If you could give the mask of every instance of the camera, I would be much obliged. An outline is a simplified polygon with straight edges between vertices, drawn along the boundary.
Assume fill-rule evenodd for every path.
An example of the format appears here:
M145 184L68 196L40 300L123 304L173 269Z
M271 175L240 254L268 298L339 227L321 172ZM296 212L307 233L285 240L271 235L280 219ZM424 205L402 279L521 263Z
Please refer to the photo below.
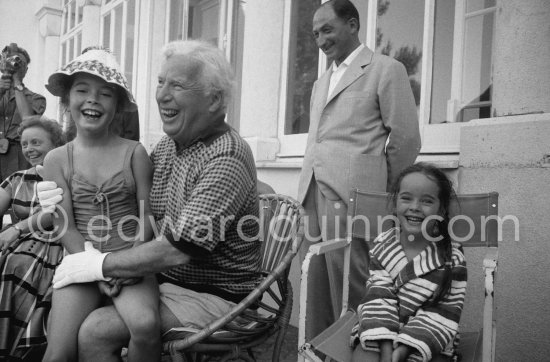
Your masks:
M17 45L14 43L9 44L11 45L5 47L2 51L0 55L0 71L2 74L2 78L11 78L13 75L15 73L24 66L25 62L23 58L17 53Z

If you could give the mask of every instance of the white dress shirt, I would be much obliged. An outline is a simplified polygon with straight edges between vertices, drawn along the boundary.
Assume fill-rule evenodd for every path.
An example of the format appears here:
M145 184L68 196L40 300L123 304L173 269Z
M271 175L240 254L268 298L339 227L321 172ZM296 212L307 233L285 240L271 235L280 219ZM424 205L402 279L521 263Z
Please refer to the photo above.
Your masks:
M328 91L327 100L334 90L334 89L342 77L344 73L348 67L361 51L365 46L361 43L353 52L349 54L347 58L346 58L338 67L334 61L332 64L332 74L330 80Z

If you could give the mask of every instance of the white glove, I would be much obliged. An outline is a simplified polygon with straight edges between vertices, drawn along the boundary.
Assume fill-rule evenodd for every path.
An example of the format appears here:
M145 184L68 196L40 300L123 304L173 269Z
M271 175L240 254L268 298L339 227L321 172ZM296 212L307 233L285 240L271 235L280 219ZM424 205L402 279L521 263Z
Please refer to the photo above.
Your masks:
M102 253L93 247L92 242L85 242L85 251L65 256L60 264L56 269L53 279L53 288L58 289L74 283L84 283L103 280L108 280L103 276L102 267L104 259L109 253Z
M43 211L46 212L53 213L57 204L62 201L63 197L62 198L63 190L57 186L57 184L53 181L42 181L37 184L37 195L41 206Z

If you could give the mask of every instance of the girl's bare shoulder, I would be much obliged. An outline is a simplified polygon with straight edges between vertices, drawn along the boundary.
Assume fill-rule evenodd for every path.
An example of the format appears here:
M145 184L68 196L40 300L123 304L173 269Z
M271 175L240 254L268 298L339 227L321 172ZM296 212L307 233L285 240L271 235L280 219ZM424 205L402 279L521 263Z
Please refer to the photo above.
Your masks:
M63 145L48 152L44 159L44 167L49 166L56 166L61 167L67 165L68 161L67 145Z

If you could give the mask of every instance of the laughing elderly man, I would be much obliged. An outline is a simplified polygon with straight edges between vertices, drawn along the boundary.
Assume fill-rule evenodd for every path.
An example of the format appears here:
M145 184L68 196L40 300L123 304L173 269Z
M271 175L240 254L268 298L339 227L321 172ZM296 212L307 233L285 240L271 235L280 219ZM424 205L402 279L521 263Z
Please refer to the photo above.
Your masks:
M154 273L158 274L161 296L160 305L162 332L174 327L188 326L199 327L226 313L256 287L259 279L260 244L257 240L258 226L253 217L258 217L255 165L251 151L245 141L224 122L226 108L232 87L232 71L222 52L208 43L197 41L180 41L167 44L162 51L162 63L156 90L156 97L165 135L157 144L151 156L154 169L153 182L150 197L151 206L160 235L156 240L119 253L102 254L98 251L91 250L66 256L56 272L53 288L61 288L67 284L89 282L111 278L132 278ZM114 307L107 306L94 311L84 322L79 333L79 360L84 361L118 361L121 349L129 340L129 332ZM45 192L40 195L43 206L59 200L62 196L49 198ZM51 192L52 185L44 184L40 188ZM240 225L239 221L245 217L249 220Z

